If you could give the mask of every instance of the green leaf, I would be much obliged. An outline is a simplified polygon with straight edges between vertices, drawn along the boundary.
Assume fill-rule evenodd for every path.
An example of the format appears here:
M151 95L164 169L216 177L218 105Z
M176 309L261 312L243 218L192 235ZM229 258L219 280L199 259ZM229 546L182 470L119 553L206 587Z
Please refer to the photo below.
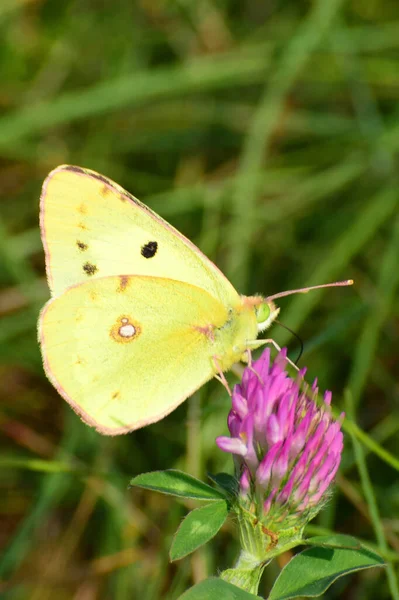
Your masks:
M228 504L224 499L194 510L189 513L182 522L174 537L170 552L170 558L172 561L180 559L189 554L207 542L216 535L226 519L228 514Z
M220 492L207 484L183 472L176 470L167 470L163 471L157 471L141 474L133 478L130 482L129 487L135 486L160 492L166 494L193 499L206 500L217 500L224 499L224 495Z
M349 547L325 547L315 546L304 551L294 557L281 572L275 583L269 596L269 600L286 600L299 597L314 597L319 596L326 591L334 581L347 574L371 567L384 566L384 562L382 558L349 536L335 535L337 536L317 536L319 543L330 544L334 546L338 543Z
M192 587L180 596L178 600L259 600L260 597L249 593L221 579L213 578L209 578Z
M235 496L237 492L238 486L238 482L236 478L229 474L222 472L217 474L212 474L208 473L208 477L222 489L226 491L229 496Z
M355 549L359 549L363 548L361 542L355 537L343 534L330 534L328 535L324 535L316 536L309 538L305 540L308 545L315 546L327 547L332 548Z

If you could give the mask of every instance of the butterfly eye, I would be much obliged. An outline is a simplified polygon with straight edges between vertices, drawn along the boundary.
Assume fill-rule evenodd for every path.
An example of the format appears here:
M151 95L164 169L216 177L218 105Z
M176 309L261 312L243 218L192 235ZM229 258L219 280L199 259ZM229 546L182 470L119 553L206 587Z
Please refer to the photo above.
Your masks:
M258 324L265 323L263 322L267 321L270 315L271 309L270 311L270 307L267 303L263 303L256 307L256 316Z
M272 301L266 299L266 300L257 306L255 310L256 317L258 325L258 330L259 332L263 331L268 328L271 324L276 318L278 314L280 309L276 307Z

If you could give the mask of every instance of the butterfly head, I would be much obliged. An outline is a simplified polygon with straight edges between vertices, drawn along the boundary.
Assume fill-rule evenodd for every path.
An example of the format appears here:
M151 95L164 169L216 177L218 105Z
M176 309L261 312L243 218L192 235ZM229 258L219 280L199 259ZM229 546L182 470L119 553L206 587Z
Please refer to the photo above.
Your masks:
M248 309L255 314L258 333L263 331L269 327L277 317L281 309L276 306L273 301L267 298L260 296L242 296L243 305Z

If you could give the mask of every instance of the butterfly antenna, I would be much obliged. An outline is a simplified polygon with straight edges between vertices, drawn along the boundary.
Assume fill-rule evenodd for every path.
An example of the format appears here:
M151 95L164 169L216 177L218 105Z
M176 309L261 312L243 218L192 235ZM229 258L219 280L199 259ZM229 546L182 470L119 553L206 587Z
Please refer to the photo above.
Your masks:
M273 300L279 298L297 293L308 293L309 291L326 288L333 287L340 287L353 285L354 281L352 279L331 283L313 286L309 287L286 291L275 294L266 298L267 301Z
M278 320L273 321L291 333L298 341L300 345L300 349L299 354L296 360L294 361L295 365L297 365L303 353L304 349L304 345L303 341L299 335L293 330L288 327Z

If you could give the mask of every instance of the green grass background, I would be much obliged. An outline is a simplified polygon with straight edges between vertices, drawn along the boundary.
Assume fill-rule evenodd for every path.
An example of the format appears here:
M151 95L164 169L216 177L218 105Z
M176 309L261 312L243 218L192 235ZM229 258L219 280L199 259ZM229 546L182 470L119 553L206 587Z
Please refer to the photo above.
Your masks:
M335 406L348 412L345 452L334 498L309 529L311 533L333 530L357 535L383 554L389 566L341 579L324 597L334 599L398 599L399 519L398 305L399 263L398 177L399 125L399 6L397 0L137 0L2 0L0 4L0 319L0 596L11 600L175 599L192 584L232 565L238 549L233 522L229 522L211 544L178 563L169 565L168 548L187 506L168 497L126 488L130 477L144 471L177 467L203 478L208 471L232 470L230 459L215 447L215 436L225 434L229 401L223 387L213 381L163 421L124 437L106 439L81 423L44 377L36 335L37 312L48 297L38 225L38 201L42 180L57 164L70 163L95 169L119 182L176 226L214 260L242 293L274 293L286 289L353 277L356 286L281 299L281 321L296 331L306 343L301 365L309 367L309 377L318 376L322 388L333 389ZM271 335L296 356L298 342L284 330L274 325ZM267 568L260 592L265 596L280 568L277 562Z

